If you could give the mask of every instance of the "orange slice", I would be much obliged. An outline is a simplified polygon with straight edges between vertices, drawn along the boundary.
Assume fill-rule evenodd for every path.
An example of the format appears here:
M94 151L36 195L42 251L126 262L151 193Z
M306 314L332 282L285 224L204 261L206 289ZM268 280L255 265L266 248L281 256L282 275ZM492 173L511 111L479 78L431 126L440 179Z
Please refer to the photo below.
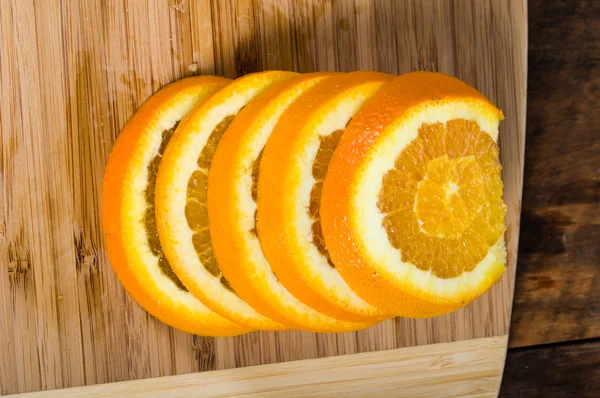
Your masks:
M108 251L115 273L131 296L148 312L165 323L184 331L201 335L218 336L235 335L251 331L222 317L206 307L185 288L174 274L165 258L157 236L154 214L154 185L157 169L164 149L178 123L196 103L228 83L228 79L213 77L195 77L176 82L165 87L145 102L124 127L115 144L108 161L104 179L102 205L103 225Z
M264 255L284 287L300 300L314 309L336 319L352 322L364 322L380 320L389 315L363 300L351 290L331 262L320 229L319 206L321 185L331 156L346 125L367 99L393 76L372 72L354 72L335 76L318 83L296 99L281 116L264 149L260 166L258 193L258 234Z
M506 208L502 200L502 184L497 142L499 121L504 117L497 108L473 88L455 78L437 73L417 72L401 76L386 84L365 106L348 126L332 158L324 184L321 210L324 235L332 260L345 280L366 301L380 308L408 317L427 317L442 314L461 307L478 297L497 281L505 271L504 220Z
M229 127L220 142L211 165L208 182L208 210L213 248L221 270L233 288L242 299L264 315L289 327L318 332L341 332L367 327L371 323L355 323L341 321L318 312L297 299L279 282L262 252L256 230L256 199L261 155L266 143L282 113L302 94L317 84L336 74L330 73L313 73L299 76L276 85L255 98L239 113Z
M228 126L240 110L256 96L271 86L298 75L292 72L271 71L247 75L234 81L214 94L189 113L176 130L165 152L159 171L156 186L156 213L159 236L167 258L176 274L187 288L212 310L233 321L247 327L265 330L281 330L286 327L258 312L238 296L222 273L213 251L206 199L207 193L208 173L216 147Z

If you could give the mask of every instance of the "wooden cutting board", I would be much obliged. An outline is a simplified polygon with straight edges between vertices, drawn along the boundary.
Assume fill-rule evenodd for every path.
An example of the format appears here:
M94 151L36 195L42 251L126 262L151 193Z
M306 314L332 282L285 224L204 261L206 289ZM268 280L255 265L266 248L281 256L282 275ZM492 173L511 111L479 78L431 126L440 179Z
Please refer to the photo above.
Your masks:
M30 0L1 0L0 5L1 152L0 157L0 393L5 394L155 378L58 392L56 396L118 394L132 396L192 394L205 396L250 393L266 395L409 395L495 395L500 383L506 348L517 254L525 133L527 29L526 2L517 0L464 1L378 0L333 1L195 0L179 11L167 0L49 0L43 3ZM147 314L126 293L110 268L100 228L100 203L104 165L120 128L144 100L165 84L192 74L216 74L231 77L267 69L308 71L372 69L395 74L422 69L440 71L457 76L479 89L503 110L507 119L499 126L507 206L508 273L489 292L461 311L429 320L395 319L356 333L318 334L302 332L258 332L235 338L208 338L189 335L168 327Z

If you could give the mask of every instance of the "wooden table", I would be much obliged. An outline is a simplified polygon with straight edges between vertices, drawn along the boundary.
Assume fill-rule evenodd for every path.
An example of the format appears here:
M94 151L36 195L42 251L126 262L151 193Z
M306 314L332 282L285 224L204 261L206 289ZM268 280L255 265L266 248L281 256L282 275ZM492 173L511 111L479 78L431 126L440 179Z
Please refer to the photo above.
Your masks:
M567 396L571 397L600 396L600 43L600 1L564 1L529 1L529 33L527 131L521 234L509 349L501 392L501 396Z

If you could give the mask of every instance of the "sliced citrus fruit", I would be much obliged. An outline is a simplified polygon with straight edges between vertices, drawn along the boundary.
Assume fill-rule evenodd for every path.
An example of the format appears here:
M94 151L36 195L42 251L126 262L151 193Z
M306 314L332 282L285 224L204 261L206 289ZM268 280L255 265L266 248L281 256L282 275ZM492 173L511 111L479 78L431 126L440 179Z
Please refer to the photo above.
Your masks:
M213 251L207 204L207 189L209 169L217 146L228 126L240 110L257 95L277 83L297 76L294 72L271 71L247 75L234 81L194 108L180 124L165 151L156 182L156 213L159 236L167 258L178 277L191 292L210 308L221 315L244 326L266 330L281 330L285 327L258 312L240 298L222 273Z
M216 77L195 77L182 80L166 86L145 102L124 127L115 144L108 161L104 179L102 205L103 225L108 251L115 273L131 296L148 312L165 323L187 332L211 336L237 335L251 330L223 318L205 306L188 291L174 274L164 256L157 234L154 213L154 189L157 169L164 149L178 123L194 105L213 92L227 84L230 80Z
M355 72L337 75L318 83L297 98L282 114L264 149L260 166L258 190L258 235L264 255L284 287L305 304L331 317L350 322L363 322L383 319L389 314L369 304L353 292L330 261L320 228L319 206L321 186L332 153L348 122L367 99L373 95L382 84L390 79L390 75L372 72Z
M324 236L332 259L342 276L361 297L373 305L405 317L429 317L455 310L477 298L502 276L505 270L504 219L506 208L502 200L502 183L497 142L499 122L504 116L493 104L473 88L457 79L439 73L415 72L398 77L385 85L364 107L348 126L332 158L324 184L321 209Z
M331 77L334 73L313 73L299 76L274 86L252 100L236 117L227 130L218 146L210 168L208 183L208 209L213 249L223 274L240 297L261 313L289 327L317 332L338 332L355 330L369 326L371 323L344 322L325 315L304 304L291 294L278 280L262 252L256 230L256 201L261 155L267 141L281 115L293 101L316 84Z

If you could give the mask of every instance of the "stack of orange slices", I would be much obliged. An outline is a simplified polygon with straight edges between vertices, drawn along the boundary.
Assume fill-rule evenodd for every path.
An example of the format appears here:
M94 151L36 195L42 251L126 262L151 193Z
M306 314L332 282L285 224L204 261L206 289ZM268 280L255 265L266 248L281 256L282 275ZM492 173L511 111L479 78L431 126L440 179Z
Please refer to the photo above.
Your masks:
M217 77L194 77L168 85L144 103L123 129L110 156L105 175L102 206L104 231L114 271L133 298L147 311L169 325L191 333L209 336L229 336L256 330L297 329L318 332L339 332L363 329L390 317L432 317L459 309L480 296L500 278L505 270L503 186L497 141L501 111L475 89L451 76L429 72L414 72L397 77L375 72L297 74L293 72L271 71L248 75L233 81Z

